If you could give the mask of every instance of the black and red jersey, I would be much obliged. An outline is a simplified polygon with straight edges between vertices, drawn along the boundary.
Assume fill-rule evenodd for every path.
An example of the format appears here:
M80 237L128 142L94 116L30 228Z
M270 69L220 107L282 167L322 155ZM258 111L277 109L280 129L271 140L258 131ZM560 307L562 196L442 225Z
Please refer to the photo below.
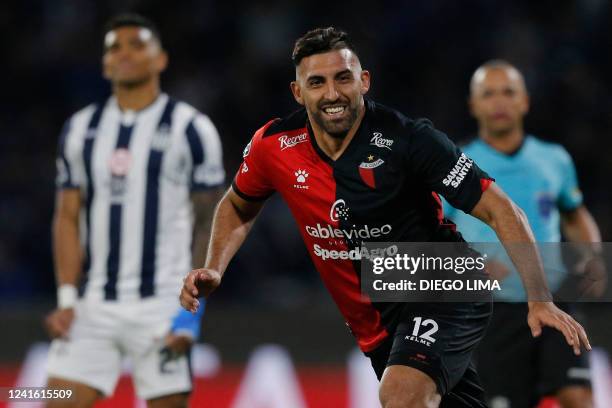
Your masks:
M470 213L492 180L453 144L445 134L435 129L427 119L412 120L398 112L367 99L366 111L357 133L339 158L333 161L318 147L304 108L284 118L273 120L257 131L243 153L244 158L232 185L236 193L246 200L262 200L277 192L282 195L296 220L301 234L316 267L363 351L373 350L388 334L402 304L394 303L372 303L360 290L360 248L363 242L424 242L457 238L440 232L444 226L442 209L438 193L443 195L452 205Z

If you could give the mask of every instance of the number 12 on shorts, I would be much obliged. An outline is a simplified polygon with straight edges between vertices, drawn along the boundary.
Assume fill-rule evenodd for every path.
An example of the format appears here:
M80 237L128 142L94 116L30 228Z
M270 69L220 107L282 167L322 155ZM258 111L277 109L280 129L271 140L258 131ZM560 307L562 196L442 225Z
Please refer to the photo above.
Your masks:
M419 338L428 342L434 343L436 340L432 336L437 332L439 328L437 323L432 319L428 319L422 320L422 317L414 317L413 320L415 322L414 327L412 333L412 337ZM421 326L425 329L430 328L426 331L420 334L419 333L421 330Z

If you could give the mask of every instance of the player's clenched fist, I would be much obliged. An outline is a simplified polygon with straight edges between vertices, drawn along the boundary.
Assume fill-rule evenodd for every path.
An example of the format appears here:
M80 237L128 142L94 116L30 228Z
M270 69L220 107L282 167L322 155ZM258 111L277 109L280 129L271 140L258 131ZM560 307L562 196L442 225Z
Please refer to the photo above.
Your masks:
M221 281L221 276L220 272L210 269L203 268L193 270L186 276L180 296L180 301L183 308L194 313L196 312L199 306L198 297L202 296L207 297L218 287Z

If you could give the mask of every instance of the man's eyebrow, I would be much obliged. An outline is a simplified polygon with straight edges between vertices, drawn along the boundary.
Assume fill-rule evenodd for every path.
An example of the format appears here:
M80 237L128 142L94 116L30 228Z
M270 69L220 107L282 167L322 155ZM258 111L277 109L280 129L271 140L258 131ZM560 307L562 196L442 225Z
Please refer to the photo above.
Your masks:
M348 69L346 69L335 74L335 77L338 77L343 75L347 73L351 73L352 75L352 71L351 70L347 68Z
M306 80L306 81L319 80L323 80L324 78L323 76L319 75L310 75Z

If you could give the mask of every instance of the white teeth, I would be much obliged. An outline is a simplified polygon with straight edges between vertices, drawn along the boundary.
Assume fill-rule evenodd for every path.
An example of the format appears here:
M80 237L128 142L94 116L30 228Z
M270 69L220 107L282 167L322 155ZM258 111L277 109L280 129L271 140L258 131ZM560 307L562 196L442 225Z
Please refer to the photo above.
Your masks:
M344 107L340 106L341 107L333 107L325 108L325 112L329 114L334 114L339 113L344 111Z

